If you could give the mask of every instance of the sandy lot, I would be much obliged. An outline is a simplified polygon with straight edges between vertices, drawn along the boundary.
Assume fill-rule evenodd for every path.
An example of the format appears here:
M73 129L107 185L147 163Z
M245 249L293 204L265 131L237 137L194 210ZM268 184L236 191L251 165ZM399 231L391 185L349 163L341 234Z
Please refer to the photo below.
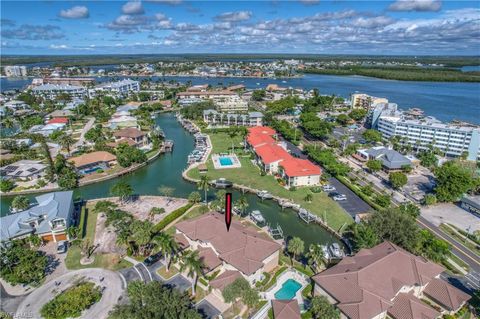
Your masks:
M469 229L470 233L476 230L480 230L480 219L474 215L453 204L449 203L442 203L434 206L421 208L421 215L429 221L436 225L440 225L442 223L448 223L453 225L461 229L465 230Z

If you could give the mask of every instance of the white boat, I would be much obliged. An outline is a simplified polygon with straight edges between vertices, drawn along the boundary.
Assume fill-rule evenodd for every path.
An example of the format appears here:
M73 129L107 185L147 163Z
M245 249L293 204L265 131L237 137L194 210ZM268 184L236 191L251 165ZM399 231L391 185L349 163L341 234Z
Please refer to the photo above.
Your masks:
M264 225L265 225L266 221L263 216L259 210L255 210L250 213L251 218L256 224L261 226Z
M256 85L259 86L261 84L257 82Z
M268 191L264 190L257 192L257 196L263 199L269 199L273 198L273 194L272 196Z
M331 258L329 251L327 246L321 245L321 247L323 254L324 258L328 260Z
M334 243L329 246L329 250L333 258L341 258L343 257L343 253L341 249L339 244L338 243Z
M287 83L287 81L283 80L282 79L282 83Z

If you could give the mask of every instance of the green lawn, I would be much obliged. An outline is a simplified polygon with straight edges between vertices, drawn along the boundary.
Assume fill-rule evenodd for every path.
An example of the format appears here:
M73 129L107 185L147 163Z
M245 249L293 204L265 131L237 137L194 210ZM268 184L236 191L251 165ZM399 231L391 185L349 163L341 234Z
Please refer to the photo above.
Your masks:
M241 138L239 136L235 138L236 151L242 166L241 168L214 170L213 163L210 159L207 162L208 172L207 174L211 180L223 177L235 183L262 190L267 190L274 195L289 199L300 205L323 219L326 214L328 225L338 231L345 223L350 224L353 220L337 203L332 200L324 193L313 193L307 188L299 188L295 191L290 191L281 186L272 175L260 176L260 169L252 163L249 156L242 156L243 150L239 145ZM225 133L210 133L211 140L213 145L213 153L227 152L231 147L231 138ZM201 175L196 167L187 173L192 178L199 179ZM308 203L304 199L308 193L312 193L313 197L312 202Z

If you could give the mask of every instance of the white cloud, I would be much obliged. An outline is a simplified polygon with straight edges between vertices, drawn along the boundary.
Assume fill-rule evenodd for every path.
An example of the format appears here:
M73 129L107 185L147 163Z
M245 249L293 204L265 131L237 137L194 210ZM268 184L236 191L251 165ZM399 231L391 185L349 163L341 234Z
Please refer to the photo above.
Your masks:
M59 14L60 17L68 19L81 19L88 18L89 16L89 11L87 7L85 6L75 6L73 7L65 10L61 10Z
M65 44L58 45L52 44L50 46L51 49L68 49L69 47Z
M441 0L398 0L392 4L387 8L391 11L417 11L421 12L432 11L440 11L442 4Z
M248 11L238 11L236 12L227 12L220 14L214 18L217 19L215 20L226 22L236 22L245 21L250 19L252 15L252 12Z
M122 7L122 13L128 15L134 15L143 14L144 12L144 10L141 2L139 1L133 1L125 3Z

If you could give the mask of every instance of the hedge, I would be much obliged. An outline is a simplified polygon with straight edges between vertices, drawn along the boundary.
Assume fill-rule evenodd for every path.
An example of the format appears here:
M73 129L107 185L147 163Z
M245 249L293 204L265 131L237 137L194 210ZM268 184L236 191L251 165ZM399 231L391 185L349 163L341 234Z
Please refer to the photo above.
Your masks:
M173 211L162 220L154 226L154 231L158 232L162 230L169 224L181 216L194 205L192 203L188 203L188 204L184 206L177 209L178 210Z

